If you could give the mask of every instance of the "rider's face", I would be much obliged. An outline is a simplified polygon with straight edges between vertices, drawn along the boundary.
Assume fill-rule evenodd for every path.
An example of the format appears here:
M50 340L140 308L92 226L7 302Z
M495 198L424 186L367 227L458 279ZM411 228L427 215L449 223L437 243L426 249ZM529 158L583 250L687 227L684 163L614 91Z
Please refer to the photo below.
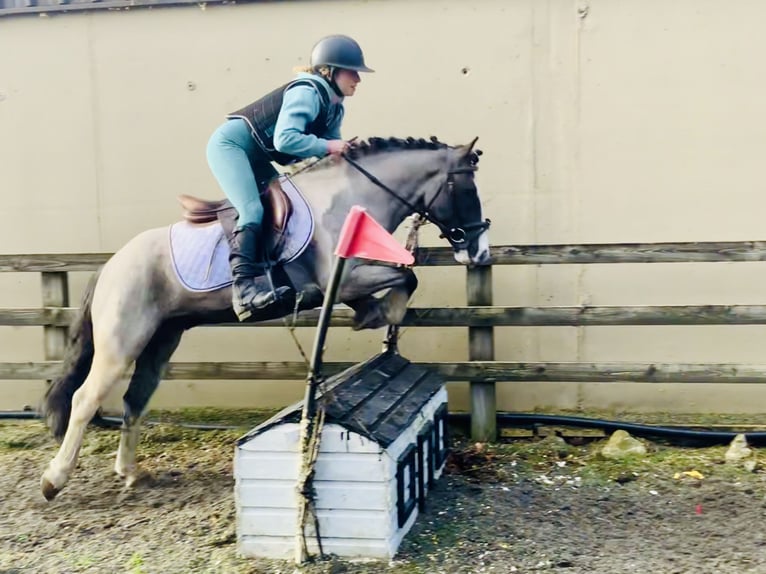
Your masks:
M335 82L341 92L346 98L354 95L357 85L361 80L359 73L355 71L340 68L335 74Z

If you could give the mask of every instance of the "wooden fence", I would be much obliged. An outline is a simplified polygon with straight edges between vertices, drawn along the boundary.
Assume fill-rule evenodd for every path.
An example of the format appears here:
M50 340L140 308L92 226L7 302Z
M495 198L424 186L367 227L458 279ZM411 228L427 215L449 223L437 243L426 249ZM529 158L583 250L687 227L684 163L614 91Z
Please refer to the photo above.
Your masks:
M460 327L469 328L469 360L461 362L434 362L420 363L441 373L450 381L470 381L472 435L477 440L492 440L496 435L495 383L505 381L607 382L766 383L766 365L719 364L595 363L573 362L549 363L520 363L494 360L493 328L499 326L688 325L737 324L766 324L766 305L492 307L492 266L467 268L467 307L410 308L404 320L405 326ZM42 308L0 308L0 326L42 326L44 330L45 362L0 363L0 379L48 380L58 373L66 339L67 327L76 312L69 301L68 272L95 271L111 254L0 255L0 272L39 272L42 277ZM766 261L766 242L705 242L698 243L598 244L572 245L498 246L492 248L494 265L719 262ZM307 372L303 362L171 362L165 379L304 379ZM417 264L421 266L457 265L449 248L421 248L417 253ZM351 310L333 313L332 326L351 326ZM318 317L318 311L301 313L297 326L314 326ZM352 364L335 362L324 365L328 374L344 369ZM271 321L257 326L283 326L282 321Z

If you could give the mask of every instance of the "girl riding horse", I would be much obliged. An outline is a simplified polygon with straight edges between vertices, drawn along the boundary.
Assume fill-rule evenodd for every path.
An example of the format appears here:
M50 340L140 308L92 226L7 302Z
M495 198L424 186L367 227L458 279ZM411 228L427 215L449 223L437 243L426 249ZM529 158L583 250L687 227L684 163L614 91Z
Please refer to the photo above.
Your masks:
M265 255L262 227L264 212L260 196L278 174L271 162L284 165L313 156L339 155L348 150L348 143L341 138L340 129L344 114L343 99L353 95L360 80L359 72L374 72L365 65L362 50L352 38L340 34L323 38L314 46L310 61L311 65L291 81L245 107L228 115L227 120L212 134L207 147L208 163L221 188L238 213L238 221L230 241L230 262L233 279L232 302L235 313L240 321L250 318L253 313L273 305L293 294L291 287L282 285L272 289L270 282L264 275Z

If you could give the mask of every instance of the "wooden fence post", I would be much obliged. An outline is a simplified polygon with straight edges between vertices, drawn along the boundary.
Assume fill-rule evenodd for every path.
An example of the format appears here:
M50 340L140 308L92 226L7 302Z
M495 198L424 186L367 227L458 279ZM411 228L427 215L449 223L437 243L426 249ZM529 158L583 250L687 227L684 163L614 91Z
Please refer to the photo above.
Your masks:
M69 301L68 272L42 272L42 306L47 307L69 307ZM68 335L68 327L46 325L44 329L44 357L47 361L63 359Z
M497 436L496 413L496 391L494 382L478 381L470 381L471 413L471 435L473 440L483 442L496 440ZM489 306L493 305L492 282L492 266L484 266L468 267L467 272L467 305L472 306ZM494 328L490 326L469 327L469 361L494 361Z

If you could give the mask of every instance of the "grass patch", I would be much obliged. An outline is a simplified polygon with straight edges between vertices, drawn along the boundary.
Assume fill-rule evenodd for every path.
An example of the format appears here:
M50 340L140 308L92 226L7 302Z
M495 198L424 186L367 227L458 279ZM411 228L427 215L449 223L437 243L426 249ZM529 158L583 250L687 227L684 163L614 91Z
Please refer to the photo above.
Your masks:
M184 408L176 410L152 410L148 413L147 420L171 424L189 424L230 426L248 430L266 420L277 413L280 409L233 409L211 408Z
M713 429L729 428L735 431L740 429L748 433L757 427L766 430L766 420L763 414L757 413L747 413L743 414L731 413L706 413L640 412L627 412L601 409L579 410L557 410L553 411L542 409L529 411L536 414L556 415L608 420L660 426L687 426L702 429L706 428Z
M9 421L0 424L0 451L34 450L48 444L52 440L46 428L42 423L35 421Z
M746 481L759 480L765 463L756 450L757 472L748 471L742 463L727 463L724 458L728 446L719 446L699 448L680 447L642 439L647 448L647 454L633 455L618 459L607 459L600 453L607 439L599 440L580 445L572 445L557 437L548 437L544 439L522 439L492 444L479 444L459 439L455 440L447 462L447 473L461 475L477 482L490 481L513 481L525 476L578 477L582 483L595 484L623 483L635 481L651 483L673 481L675 476L680 474L683 480L691 480L682 473L696 470L707 479Z
M28 440L24 439L4 438L0 440L0 449L11 450L24 450L33 448L32 442Z
M130 574L146 574L146 571L144 567L144 561L142 557L139 553L134 553L128 561L127 561L126 565Z

